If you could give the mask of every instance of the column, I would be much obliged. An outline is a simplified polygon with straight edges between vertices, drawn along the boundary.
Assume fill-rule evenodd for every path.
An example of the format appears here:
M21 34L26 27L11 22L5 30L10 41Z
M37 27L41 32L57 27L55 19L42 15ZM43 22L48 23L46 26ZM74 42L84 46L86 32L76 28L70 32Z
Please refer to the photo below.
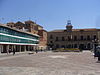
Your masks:
M1 45L1 54L3 51L3 45Z
M3 44L1 47L1 52L3 52Z
M30 46L28 46L28 51L30 51Z
M21 45L19 45L19 50L21 53Z
M77 44L77 48L79 48L80 44Z
M0 53L2 50L2 45L0 45Z
M6 49L7 55L9 52L9 44L8 46L7 44Z
M87 50L87 44L85 45L86 47Z
M35 46L33 44L33 51L35 51Z
M11 49L13 52L13 46L12 44Z
M24 46L24 51L26 51L26 46Z
M93 46L92 43L90 45L92 50Z
M16 45L14 45L14 48L16 52Z

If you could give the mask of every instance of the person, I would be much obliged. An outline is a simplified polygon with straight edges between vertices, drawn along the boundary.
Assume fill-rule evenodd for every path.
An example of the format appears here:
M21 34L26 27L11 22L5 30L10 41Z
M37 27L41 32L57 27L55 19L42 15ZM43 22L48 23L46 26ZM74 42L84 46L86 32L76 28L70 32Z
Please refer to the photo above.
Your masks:
M9 55L11 52L11 48L9 48Z
M37 48L36 50L35 50L37 54L38 52Z
M41 47L41 51L42 53L42 49Z
M13 55L15 55L15 48L13 48Z

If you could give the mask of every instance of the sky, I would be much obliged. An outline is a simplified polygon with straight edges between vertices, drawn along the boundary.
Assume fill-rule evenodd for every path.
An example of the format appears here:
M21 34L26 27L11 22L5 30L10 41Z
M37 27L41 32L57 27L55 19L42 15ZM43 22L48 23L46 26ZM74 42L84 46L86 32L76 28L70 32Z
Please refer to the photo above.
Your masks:
M35 21L36 23L42 26L48 31L54 30L57 29L65 29L66 23L67 25L67 20L69 20L70 19L72 23L73 27L73 28L77 29L82 28L100 28L100 0L0 0L0 23L14 22L21 21L23 22L29 20Z

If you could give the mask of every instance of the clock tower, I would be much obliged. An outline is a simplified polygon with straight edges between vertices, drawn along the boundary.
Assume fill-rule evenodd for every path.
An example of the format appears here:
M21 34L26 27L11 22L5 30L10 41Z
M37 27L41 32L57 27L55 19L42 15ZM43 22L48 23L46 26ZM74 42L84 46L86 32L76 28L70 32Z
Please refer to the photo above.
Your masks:
M71 20L68 20L67 22L66 29L68 32L72 32L72 29L73 27L71 23Z

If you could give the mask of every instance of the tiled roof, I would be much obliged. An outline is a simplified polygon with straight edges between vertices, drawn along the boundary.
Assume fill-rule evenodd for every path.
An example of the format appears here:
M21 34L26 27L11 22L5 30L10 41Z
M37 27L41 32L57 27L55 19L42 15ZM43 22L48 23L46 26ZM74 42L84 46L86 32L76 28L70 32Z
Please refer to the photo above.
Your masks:
M95 28L91 28L89 29L72 29L72 31L94 31L99 30Z
M37 30L39 31L43 31L47 32L47 31L43 29L41 30Z
M100 29L93 28L90 28L86 29L72 29L72 31L98 31L96 30L100 31ZM61 29L57 30L49 31L50 32L62 32L67 31L65 29L59 30Z
M34 23L32 24L36 23L30 20L26 21L25 20L25 24L27 22L30 23Z

